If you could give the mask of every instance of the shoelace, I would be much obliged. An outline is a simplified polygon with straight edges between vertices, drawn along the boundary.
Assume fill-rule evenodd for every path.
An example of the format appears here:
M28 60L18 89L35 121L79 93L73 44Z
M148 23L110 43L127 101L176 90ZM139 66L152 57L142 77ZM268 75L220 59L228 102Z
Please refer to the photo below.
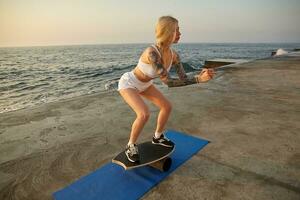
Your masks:
M137 147L133 146L135 145L130 145L129 147L129 151L131 156L137 154L138 154L138 150Z
M171 141L163 135L162 135L160 139L159 138L159 142L167 141Z

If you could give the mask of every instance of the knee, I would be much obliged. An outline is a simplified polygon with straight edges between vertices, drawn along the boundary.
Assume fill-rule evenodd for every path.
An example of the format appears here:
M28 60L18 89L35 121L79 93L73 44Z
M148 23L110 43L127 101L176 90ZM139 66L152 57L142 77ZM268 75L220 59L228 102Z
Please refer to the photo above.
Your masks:
M137 114L137 118L145 122L148 121L149 117L150 119L150 111L148 110L144 110L138 113Z

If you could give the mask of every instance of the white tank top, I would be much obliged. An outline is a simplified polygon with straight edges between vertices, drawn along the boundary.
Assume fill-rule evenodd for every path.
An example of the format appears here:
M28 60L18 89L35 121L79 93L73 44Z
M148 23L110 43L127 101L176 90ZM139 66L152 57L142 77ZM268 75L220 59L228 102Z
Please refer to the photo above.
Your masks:
M158 77L157 72L156 72L151 64L149 64L142 62L142 61L140 57L137 67L138 65L138 67L143 73L151 78L155 78ZM170 49L171 51L171 60L170 64L167 69L168 73L169 72L172 65L173 59L173 53L172 49ZM151 45L158 53L160 57L162 57L159 51L155 45Z

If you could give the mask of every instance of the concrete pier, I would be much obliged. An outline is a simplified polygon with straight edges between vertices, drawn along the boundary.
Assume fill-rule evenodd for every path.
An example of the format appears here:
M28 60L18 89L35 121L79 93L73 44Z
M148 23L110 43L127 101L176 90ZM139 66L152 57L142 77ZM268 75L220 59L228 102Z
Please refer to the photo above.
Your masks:
M166 128L180 131L209 140L211 143L179 168L167 178L145 195L142 199L149 200L164 199L168 200L179 199L233 200L237 199L258 200L262 199L283 200L300 200L300 56L299 52L243 63L216 68L217 74L215 79L205 83L176 88L166 88L160 89L172 103L173 109ZM0 114L0 200L15 199L29 200L52 199L52 193L66 186L102 166L125 147L135 115L117 92L109 92L75 98L8 113ZM150 140L155 130L158 108L147 102L151 112L150 118L139 138L139 142Z

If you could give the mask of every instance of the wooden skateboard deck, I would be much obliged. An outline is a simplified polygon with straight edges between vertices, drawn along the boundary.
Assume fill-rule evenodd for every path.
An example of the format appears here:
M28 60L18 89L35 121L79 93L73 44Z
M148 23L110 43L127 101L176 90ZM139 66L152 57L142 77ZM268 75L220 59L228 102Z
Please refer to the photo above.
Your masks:
M113 157L112 162L117 164L121 166L126 170L144 166L149 165L162 171L166 171L170 168L172 160L169 157L172 153L174 151L175 147L165 147L160 145L152 144L152 142L143 142L145 143L138 144L138 149L140 157L140 161L135 163L128 161L127 156L126 158L125 150L120 153L114 158Z

